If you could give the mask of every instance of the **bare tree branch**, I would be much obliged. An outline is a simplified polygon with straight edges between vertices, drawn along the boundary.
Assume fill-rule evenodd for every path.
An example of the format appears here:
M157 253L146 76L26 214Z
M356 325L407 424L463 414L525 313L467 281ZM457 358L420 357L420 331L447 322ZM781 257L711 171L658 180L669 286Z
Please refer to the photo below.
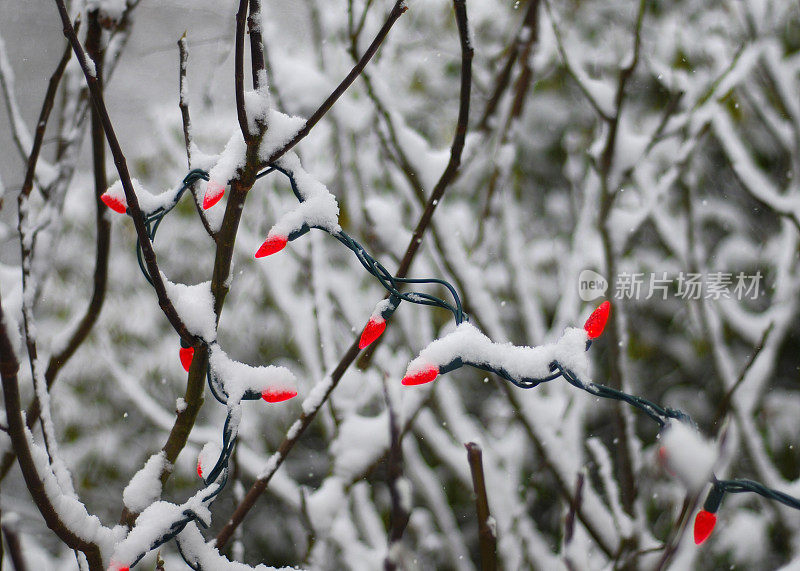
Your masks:
M494 527L490 522L491 518L486 490L482 459L482 450L478 444L471 442L464 445L467 450L475 497L479 534L479 548L481 568L484 571L492 571L497 569L497 538L495 534Z
M304 125L287 144L273 152L265 162L269 164L274 162L300 142L332 107L339 98L363 71L367 64L375 54L394 24L407 9L407 4L405 0L397 0L386 21L362 57L337 87L311 116Z

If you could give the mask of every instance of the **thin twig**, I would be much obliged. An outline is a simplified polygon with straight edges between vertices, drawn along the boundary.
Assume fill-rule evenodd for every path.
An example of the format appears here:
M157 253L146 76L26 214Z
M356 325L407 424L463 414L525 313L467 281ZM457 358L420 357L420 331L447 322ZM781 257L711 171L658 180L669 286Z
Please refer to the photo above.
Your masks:
M384 571L393 571L399 567L396 557L398 551L396 546L400 543L408 523L410 514L406 506L399 485L403 472L402 434L401 433L395 408L392 403L385 377L383 386L389 422L390 440L390 445L387 466L387 477L391 500L390 529L388 539L388 551L384 561Z
M472 477L473 489L476 499L476 506L479 534L479 547L481 567L482 571L493 571L497 569L497 540L493 527L488 502L482 460L482 450L478 444L471 442L465 444Z
M2 525L2 533L8 548L8 552L11 559L14 571L27 571L28 567L25 560L22 547L18 533L14 526L6 525ZM2 551L0 551L0 555L2 555Z
M587 87L582 80L582 72L578 71L574 64L567 54L560 25L557 21L555 11L551 6L549 0L544 0L545 7L548 13L558 50L567 73L571 76L576 83L586 99L601 119L605 121L610 121L611 117Z
M30 151L31 141L31 136L23 122L14 88L14 73L6 53L5 42L0 35L0 89L2 89L10 126L10 134L16 148L22 160L27 160Z
M581 505L582 501L583 488L585 479L584 473L580 472L577 479L574 496L565 519L564 532L564 545L565 547L570 544L574 534L575 520L576 513Z
M721 427L721 422L730 410L733 403L733 396L743 383L748 372L753 365L763 349L770 335L774 328L775 323L773 321L765 330L760 340L753 350L740 371L736 381L728 390L719 404L712 423L712 435L716 435Z
M514 53L521 47L519 59L521 69L514 86L514 92L511 108L497 138L496 147L501 147L506 144L512 127L522 114L533 77L533 70L531 66L532 51L538 40L538 34L539 0L531 0L523 20L523 24L514 43ZM481 215L479 216L475 244L482 243L494 196L497 189L501 184L501 163L495 162L489 181ZM488 122L492 117L494 111L490 109L494 101L490 99L483 117L487 122L483 129L488 130ZM497 91L492 95L498 99L493 105L497 105L503 91ZM509 82L510 78L500 77L502 81ZM498 89L502 86L498 83Z
M17 227L20 239L20 248L22 275L23 301L22 307L24 334L32 378L36 388L32 407L36 409L37 415L27 426L32 427L42 408L41 398L47 389L41 377L36 340L33 312L33 305L35 297L31 292L35 287L31 275L37 230L28 226L28 220L30 213L29 200L34 183L35 173L49 117L53 107L55 96L66 66L70 58L68 44L67 48L50 80L40 114L27 165L25 180L18 196L18 220ZM53 435L47 422L49 414L41 425L46 448L52 459L55 444Z
M38 162L46 128L54 103L57 92L66 67L71 57L71 47L67 44L60 60L49 80L47 89L39 116L30 153L27 158L27 164L25 177L21 191L22 195L29 195L34 185L36 166ZM76 20L75 25L76 31L80 25L80 21Z
M186 31L177 42L179 49L179 107L181 114L184 139L187 157L188 168L192 170L192 129L189 105L187 72L188 66L188 49ZM203 226L206 232L212 239L216 240L216 234L211 227L199 200L197 194L197 184L192 184L189 189L193 196L196 210Z
M107 184L105 144L102 126L97 112L93 108L91 119L91 131L95 200L95 223L97 228L95 268L93 279L93 292L88 306L82 318L63 349L51 356L45 374L48 388L52 385L58 373L87 337L97 320L104 302L106 292L110 246L111 224L107 217L107 208L99 198L107 190ZM94 63L101 89L103 88L104 50L101 46L102 30L97 19L97 12L89 12L89 30L87 34L86 49Z
M272 153L265 163L269 164L274 162L282 156L308 135L311 130L321 119L361 73L378 49L394 24L407 9L406 0L397 0L386 21L362 57L337 87L312 115L290 141Z
M187 156L187 165L190 170L192 167L191 145L192 143L192 130L191 121L188 104L188 84L187 79L188 59L187 32L185 31L177 43L179 50L179 107L181 114L185 148Z

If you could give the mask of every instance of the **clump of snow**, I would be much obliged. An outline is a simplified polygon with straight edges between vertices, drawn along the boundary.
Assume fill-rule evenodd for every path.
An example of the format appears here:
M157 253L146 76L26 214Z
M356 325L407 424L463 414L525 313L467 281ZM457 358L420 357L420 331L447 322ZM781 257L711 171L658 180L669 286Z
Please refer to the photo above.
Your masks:
M370 317L378 318L382 318L382 314L386 311L392 309L393 305L389 298L385 298L377 303Z
M302 201L297 207L281 216L270 231L270 234L289 236L292 232L301 230L304 226L323 228L332 234L341 230L338 221L339 207L336 199L321 182L317 180L303 169L296 154L289 153L278 161L279 166L291 173L295 180Z
M709 481L718 455L717 447L711 442L706 439L694 428L684 423L675 421L670 423L665 427L661 440L665 451L666 461L670 469L675 475L689 490L698 490Z
M354 414L346 418L339 428L338 435L330 446L330 451L334 460L333 473L345 479L350 479L359 474L363 473L389 446L388 414L384 413L375 417L366 417Z
M265 70L259 70L259 82L261 86L258 90L248 91L244 91L244 99L246 114L248 121L248 128L251 133L257 133L259 125L267 126L270 116L271 104L271 100L267 86L267 79Z
M208 508L209 501L203 499L209 497L217 488L217 483L200 490L186 502L179 505L164 501L158 501L150 505L138 516L135 525L126 538L116 545L112 554L111 561L129 565L142 555L150 551L157 543L174 530L173 525L184 521L189 513L202 521L204 525L211 525L211 514Z
M414 374L426 370L430 365L443 366L459 358L468 363L488 366L506 370L513 378L543 378L550 374L550 362L557 361L580 376L584 376L588 370L588 358L586 354L586 342L589 338L583 329L569 328L556 343L534 347L495 343L470 323L464 322L449 334L430 343L408 366L408 374Z
M123 491L123 503L132 512L140 512L159 499L162 491L161 474L168 465L164 451L151 456L145 464L132 478Z
M187 560L198 569L237 571L292 571L299 568L289 567L276 568L262 564L258 564L254 567L241 563L229 560L218 552L213 545L206 543L196 524L190 522L177 538L182 553Z
M266 162L270 157L272 153L286 145L302 128L306 122L303 118L284 114L272 109L269 114L268 122L269 128L264 135L259 151L259 155L262 160Z
M211 348L209 362L213 372L218 377L229 396L229 402L239 402L246 392L250 391L261 393L268 390L285 391L295 390L295 375L285 367L272 365L254 367L230 359L227 355L218 345L214 344Z
M216 339L216 317L213 309L214 305L214 300L210 287L210 281L203 282L192 286L170 282L162 272L162 277L168 295L180 317L191 333L199 336L209 343Z
M65 493L51 467L49 455L43 447L36 444L30 432L26 427L25 431L33 461L36 467L36 471L43 484L48 499L63 524L73 533L85 541L99 544L103 550L112 545L115 539L115 531L104 526L97 516L89 514L84 504L70 494Z
M245 164L246 156L246 144L240 131L236 130L227 142L223 151L219 156L216 163L209 172L209 180L220 184L225 185L236 175L236 170Z

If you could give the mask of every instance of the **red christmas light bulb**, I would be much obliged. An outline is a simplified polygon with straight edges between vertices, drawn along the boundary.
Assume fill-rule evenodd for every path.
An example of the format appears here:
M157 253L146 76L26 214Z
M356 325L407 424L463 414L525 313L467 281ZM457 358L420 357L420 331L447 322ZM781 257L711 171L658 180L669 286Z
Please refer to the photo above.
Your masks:
M610 301L604 301L589 317L584 324L584 328L590 339L594 339L598 337L602 334L608 319L611 307Z
M211 180L207 185L202 205L204 210L212 207L219 202L224 195L225 191L225 186Z
M439 374L439 368L433 365L431 365L426 368L418 372L412 374L408 374L403 378L402 383L403 385L408 386L423 384L433 381Z
M716 515L705 510L701 510L696 516L694 526L694 540L697 545L701 544L711 535L716 523Z
M281 389L271 388L262 392L262 399L269 403L276 403L288 400L298 395L297 391L293 389Z
M361 335L359 342L359 349L363 349L368 346L381 336L386 327L386 321L382 318L378 316L372 316L366 325Z
M121 214L125 214L127 210L127 206L124 200L106 193L103 193L100 198L103 203L112 210Z
M180 361L184 369L188 372L190 368L193 358L194 352L194 348L190 347L182 347L179 352Z
M201 459L198 455L197 466L197 472L198 476L202 479L203 478L201 462Z
M288 238L285 236L276 235L274 236L268 236L267 238L255 254L255 258L260 258L268 256L278 252L284 248L288 242Z

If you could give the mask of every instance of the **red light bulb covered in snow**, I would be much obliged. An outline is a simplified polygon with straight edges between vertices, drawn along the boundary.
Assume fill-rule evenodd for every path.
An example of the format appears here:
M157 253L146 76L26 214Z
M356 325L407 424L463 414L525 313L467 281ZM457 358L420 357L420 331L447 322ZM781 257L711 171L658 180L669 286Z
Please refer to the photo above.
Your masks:
M402 379L402 384L408 386L423 384L433 381L439 374L439 367L432 365L428 365L428 366L414 373L408 374Z
M594 339L598 337L602 334L608 319L611 307L610 301L604 301L589 317L584 324L584 328L590 339Z
M703 509L696 516L694 524L694 540L697 545L701 544L711 535L716 523L716 515Z
M209 181L207 185L202 205L204 210L212 207L219 202L224 195L225 191L225 186L213 181Z
M269 403L276 403L291 399L298 395L297 391L293 389L275 388L271 388L262 392L262 399Z
M278 252L284 248L288 242L288 237L279 235L272 235L267 237L267 238L257 251L255 254L255 258L260 258L268 256Z
M103 203L112 210L121 214L125 214L127 210L127 206L126 201L122 198L110 194L106 192L107 193L102 194L100 198Z
M194 349L191 347L181 347L179 354L180 360L183 367L188 373L193 359Z
M359 349L363 349L368 346L381 336L386 327L386 320L379 316L371 316L362 333L359 342Z

